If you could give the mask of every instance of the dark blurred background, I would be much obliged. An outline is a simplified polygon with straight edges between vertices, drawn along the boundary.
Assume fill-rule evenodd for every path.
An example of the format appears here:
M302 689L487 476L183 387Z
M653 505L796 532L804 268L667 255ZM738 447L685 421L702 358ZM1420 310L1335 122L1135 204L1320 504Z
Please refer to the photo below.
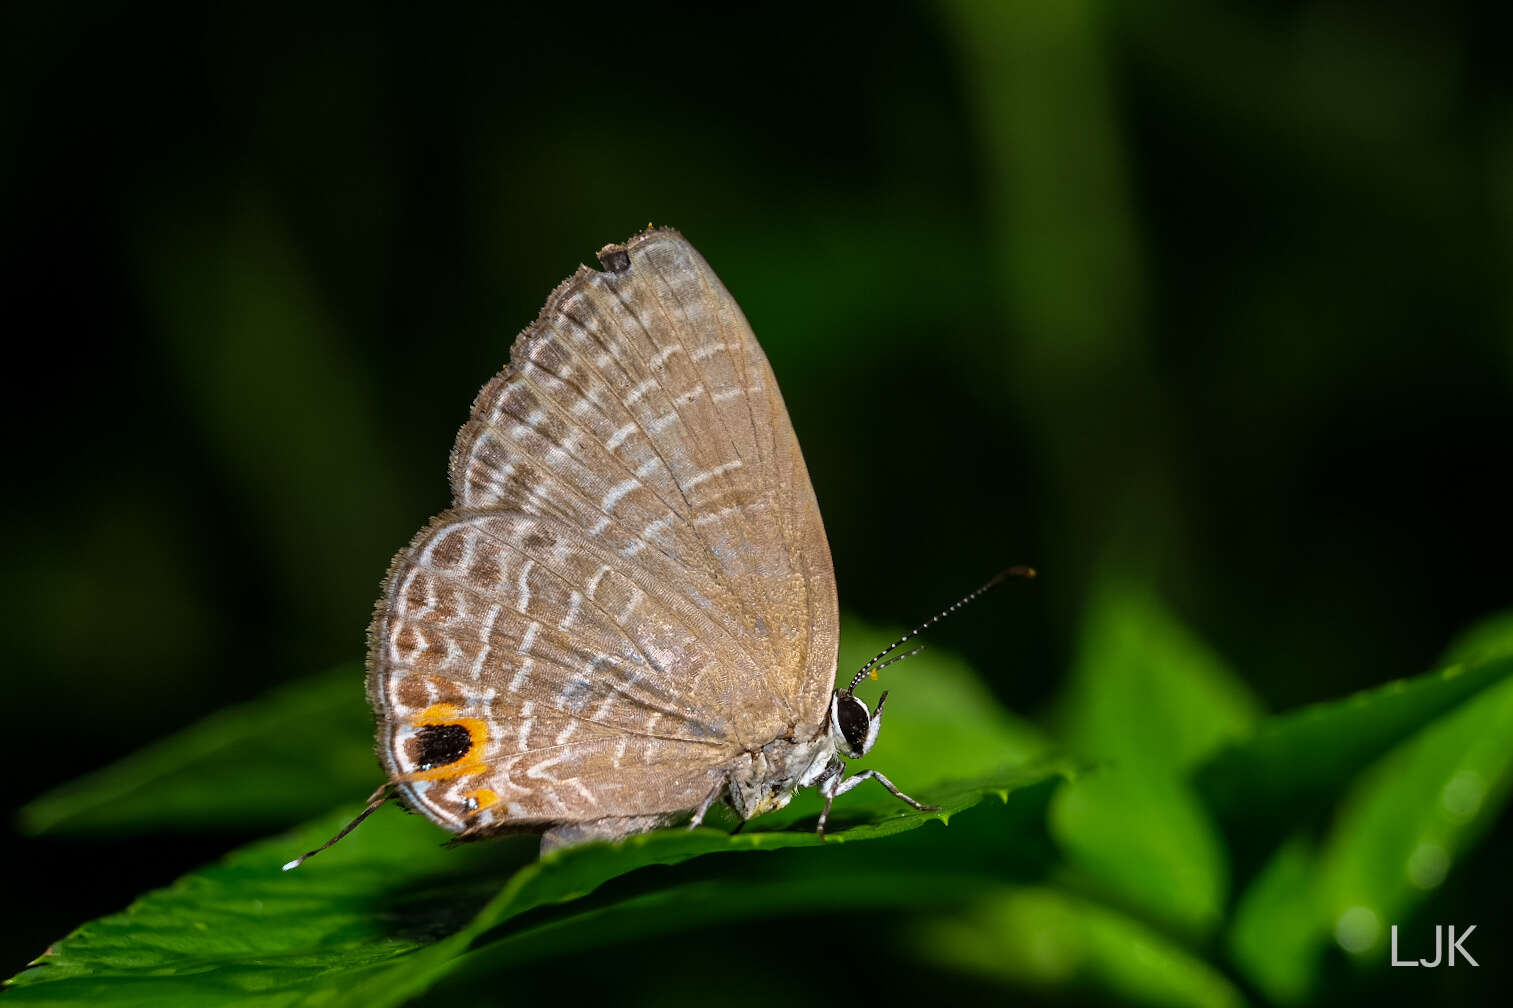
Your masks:
M743 304L777 371L827 520L845 610L886 625L923 617L1009 561L1037 564L1044 578L944 630L1015 711L1038 714L1061 685L1085 587L1111 567L1147 578L1275 711L1425 670L1456 629L1513 601L1505 493L1513 406L1513 77L1506 6L1155 1L1141 4L891 4L676 14L638 7L438 12L127 4L12 5L0 33L0 175L8 345L7 745L13 805L228 704L358 655L377 586L392 552L447 501L445 457L470 402L556 282L650 221L682 229ZM241 841L241 836L96 843L5 838L24 896L0 933L6 975L75 925Z

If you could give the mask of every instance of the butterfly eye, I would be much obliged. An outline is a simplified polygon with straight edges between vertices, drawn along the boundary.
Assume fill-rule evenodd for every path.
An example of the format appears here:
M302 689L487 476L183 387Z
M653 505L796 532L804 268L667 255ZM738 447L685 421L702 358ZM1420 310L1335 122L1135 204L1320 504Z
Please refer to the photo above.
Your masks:
M861 754L868 737L870 715L864 703L852 696L842 695L837 698L836 719L847 746L854 753Z

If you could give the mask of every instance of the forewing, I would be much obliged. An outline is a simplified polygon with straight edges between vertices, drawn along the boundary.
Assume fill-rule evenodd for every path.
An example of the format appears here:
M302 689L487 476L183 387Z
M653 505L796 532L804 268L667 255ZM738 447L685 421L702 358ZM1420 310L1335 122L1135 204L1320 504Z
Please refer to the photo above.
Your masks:
M677 590L658 581L662 572L631 563L561 520L517 513L445 514L396 558L376 613L370 645L372 701L379 719L379 749L386 769L413 803L452 830L486 830L505 823L544 822L681 810L707 797L737 752L743 711L731 702L734 685L757 672L731 644L727 632Z
M453 450L451 473L455 508L510 510L557 519L631 566L658 573L665 591L676 591L722 629L755 673L736 682L725 712L748 737L765 741L793 729L814 730L821 724L834 674L838 633L834 576L828 544L803 459L770 367L738 306L699 254L676 232L661 229L601 251L602 272L583 268L554 292L537 321L515 342L509 367L482 390Z

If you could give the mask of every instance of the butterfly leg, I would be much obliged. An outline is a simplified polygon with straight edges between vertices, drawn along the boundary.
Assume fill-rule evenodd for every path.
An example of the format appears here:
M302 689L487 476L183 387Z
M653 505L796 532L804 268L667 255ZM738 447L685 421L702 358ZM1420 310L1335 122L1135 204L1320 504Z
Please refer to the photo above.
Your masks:
M837 758L832 758L829 764L815 784L820 793L826 800L818 820L816 833L822 840L825 835L825 828L834 798L845 789L841 787L844 774L844 764Z
M898 789L888 778L878 771L870 769L862 771L851 777L843 779L843 767L837 766L828 770L826 775L817 783L821 794L825 796L826 802L818 823L817 832L823 838L825 825L834 798L846 793L868 779L875 779L896 797L919 811L937 811L940 807L921 803Z
M694 812L687 827L690 831L700 826L709 809L725 791L727 786L727 778L721 778Z
M920 811L938 811L940 806L924 804L914 799L897 788L886 776L875 770L868 769L861 772L845 781L837 790L837 796L850 790L868 778L875 779L885 787L889 792L902 801Z

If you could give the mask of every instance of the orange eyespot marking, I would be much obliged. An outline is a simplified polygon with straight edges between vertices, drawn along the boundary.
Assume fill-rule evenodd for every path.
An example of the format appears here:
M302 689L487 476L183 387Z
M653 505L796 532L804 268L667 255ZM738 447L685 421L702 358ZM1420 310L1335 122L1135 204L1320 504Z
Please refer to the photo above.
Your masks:
M414 723L417 727L429 724L452 722L458 719L461 711L455 703L443 702L429 706L414 718Z
M470 813L475 814L489 808L497 803L499 799L497 793L493 790L486 787L464 793L464 799L471 803Z
M869 678L874 681L878 681L879 677L877 672L875 669L869 672Z
M449 779L480 772L486 768L482 756L489 735L485 722L477 718L463 717L456 704L438 702L416 716L413 723L420 731L409 741L408 754L419 769L404 775L403 780L416 781Z

